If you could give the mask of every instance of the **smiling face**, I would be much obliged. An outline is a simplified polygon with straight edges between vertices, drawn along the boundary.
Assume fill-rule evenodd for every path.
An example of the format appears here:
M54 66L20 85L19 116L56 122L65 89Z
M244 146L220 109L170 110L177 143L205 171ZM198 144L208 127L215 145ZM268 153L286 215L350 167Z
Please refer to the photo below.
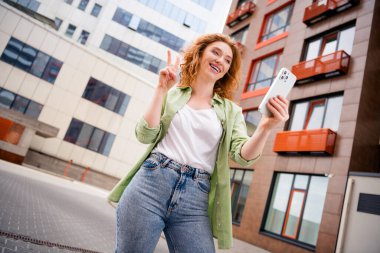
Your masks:
M219 40L208 45L205 49L203 53L201 58L201 62L199 70L199 74L205 75L210 78L215 82L223 77L228 71L231 65L233 58L233 54L232 50L228 44Z

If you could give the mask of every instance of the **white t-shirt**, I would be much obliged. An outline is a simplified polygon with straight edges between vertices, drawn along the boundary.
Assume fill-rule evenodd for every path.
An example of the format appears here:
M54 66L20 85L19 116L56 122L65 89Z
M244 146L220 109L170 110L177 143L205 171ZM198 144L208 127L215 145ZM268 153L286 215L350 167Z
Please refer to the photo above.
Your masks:
M205 170L211 174L212 174L217 156L218 146L223 130L220 122L213 108L195 110L187 104L177 112L174 117L165 136L153 151L163 153L168 157L180 163L189 165L193 167Z

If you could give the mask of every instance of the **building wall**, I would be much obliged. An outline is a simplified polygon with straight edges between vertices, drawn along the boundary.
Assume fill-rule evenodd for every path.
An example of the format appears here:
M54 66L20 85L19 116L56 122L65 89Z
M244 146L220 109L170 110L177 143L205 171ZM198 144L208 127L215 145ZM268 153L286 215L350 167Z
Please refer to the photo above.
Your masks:
M134 134L134 127L137 121L147 107L146 101L153 95L153 88L150 82L140 76L121 68L114 63L100 57L76 42L66 39L65 37L7 5L0 2L0 52L4 51L10 37L14 37L62 61L63 65L56 80L54 85L1 61L0 62L0 86L15 93L42 104L43 108L38 120L58 128L59 132L57 137L47 139L37 136L32 140L31 149L66 161L73 160L73 163L116 177L123 177L146 148L136 140ZM116 135L110 154L105 156L63 140L72 118L75 118ZM90 77L93 77L131 96L125 115L121 116L83 98L82 95Z
M358 206L361 193L370 194L378 199L380 198L380 190L379 186L380 180L379 174L372 173L372 176L364 174L360 175L350 175L347 190L348 193L345 198L345 204L339 234L339 238L336 251L338 253L342 252L349 253L361 252L372 253L380 252L380 246L378 239L380 236L380 218L379 209L377 206L377 214L360 211L358 211ZM372 210L376 210L375 206L376 202L373 203Z
M109 59L129 69L138 75L143 75L146 79L155 84L157 76L156 74L145 70L133 64L112 55L99 48L105 34L109 35L144 51L166 62L166 57L167 47L117 23L111 19L118 7L138 16L186 41L188 43L200 35L200 33L178 22L143 4L136 0L112 0L90 1L85 11L79 10L78 7L80 0L75 0L69 5L60 0L41 0L41 5L38 12L43 14L53 19L57 17L64 20L58 32L63 35L70 23L78 27L73 36L72 40L77 40L82 30L91 32L86 46L96 51L100 55ZM168 1L173 4L202 20L207 24L203 33L221 32L227 15L231 0L222 0L214 1L213 8L209 10L201 6L190 0L184 1ZM95 3L100 4L102 9L98 18L90 15L92 8ZM174 56L178 53L174 51Z
M285 0L269 1L256 1L256 8L253 15L232 28L225 27L224 33L231 34L250 23L243 56L243 70L240 90L235 98L244 109L253 109L258 107L263 96L259 96L241 99L241 95L248 78L252 60L262 57L278 50L284 50L279 65L290 69L294 65L300 62L304 44L304 40L345 23L356 20L355 35L348 74L311 83L295 86L288 97L290 101L343 91L343 102L334 154L330 156L312 156L308 155L288 156L282 156L273 152L274 141L277 132L286 129L287 123L279 126L270 136L264 149L262 157L257 163L252 166L254 170L253 177L240 226L234 225L233 230L236 237L274 252L308 252L308 250L260 233L266 205L270 196L270 189L273 178L274 172L286 172L316 175L328 175L329 180L326 198L315 252L334 252L336 243L345 190L354 142L355 134L359 117L359 106L362 99L366 99L374 88L368 90L368 94L361 97L363 89L368 86L376 86L372 78L365 79L367 55L370 43L371 27L375 29L373 20L375 0L361 1L359 5L329 18L312 26L308 27L302 22L305 9L313 1L296 1L291 19L287 37L255 50L265 15L289 2ZM230 13L235 10L236 0L232 2ZM366 131L359 131L357 136L364 135ZM371 132L375 133L374 129L377 125L371 125ZM370 107L363 106L363 111ZM378 141L379 135L378 133L375 140ZM370 117L374 121L374 114Z

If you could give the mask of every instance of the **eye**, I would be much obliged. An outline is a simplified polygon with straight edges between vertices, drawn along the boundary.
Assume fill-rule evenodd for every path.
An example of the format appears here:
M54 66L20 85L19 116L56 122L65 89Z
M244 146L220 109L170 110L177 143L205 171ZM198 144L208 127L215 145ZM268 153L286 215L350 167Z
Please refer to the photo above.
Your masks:
M216 50L212 50L212 53L215 55L219 56L219 52Z

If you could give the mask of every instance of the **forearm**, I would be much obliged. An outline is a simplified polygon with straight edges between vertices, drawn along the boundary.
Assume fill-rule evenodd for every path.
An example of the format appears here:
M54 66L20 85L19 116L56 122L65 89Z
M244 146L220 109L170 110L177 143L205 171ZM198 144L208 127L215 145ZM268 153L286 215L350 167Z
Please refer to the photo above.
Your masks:
M244 159L249 160L251 160L255 158L261 154L265 145L270 134L271 130L263 125L261 121L254 133L243 146L241 150L241 155Z
M166 90L159 87L157 87L154 93L153 98L150 103L148 108L143 117L144 117L150 128L154 128L157 127L160 123L161 111L165 96L167 92Z

